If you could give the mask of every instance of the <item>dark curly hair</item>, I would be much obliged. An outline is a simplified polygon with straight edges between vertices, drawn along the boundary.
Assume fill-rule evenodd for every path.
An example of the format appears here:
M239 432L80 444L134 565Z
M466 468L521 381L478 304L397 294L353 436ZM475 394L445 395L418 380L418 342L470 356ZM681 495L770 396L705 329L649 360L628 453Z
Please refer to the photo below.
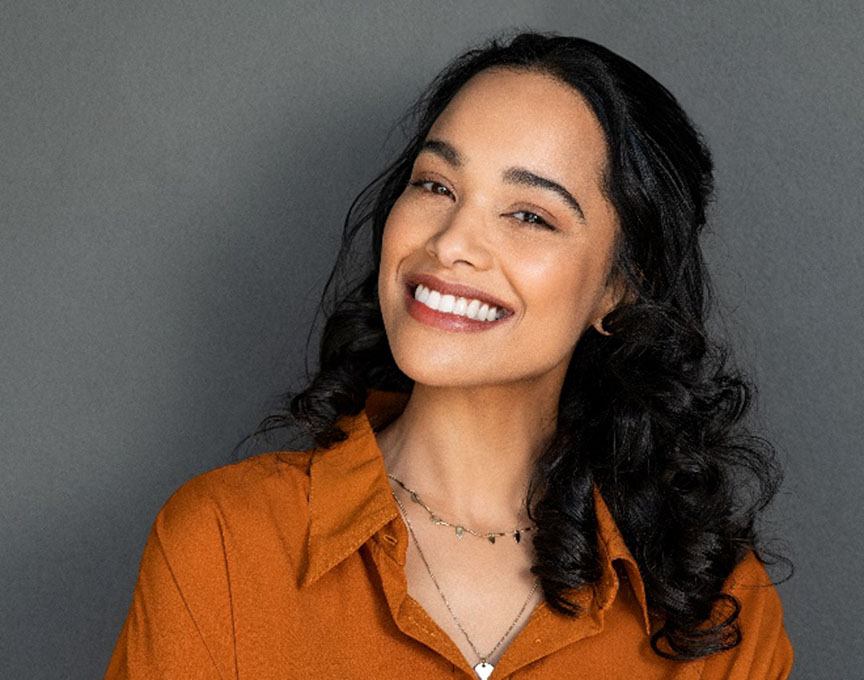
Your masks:
M651 636L652 649L664 658L688 660L732 648L740 642L738 600L721 589L734 567L752 550L764 564L773 553L760 546L755 527L756 518L776 494L782 475L773 446L763 438L750 433L743 424L754 390L742 373L730 367L727 347L708 337L705 323L710 301L710 287L698 239L713 190L712 158L701 136L669 90L634 64L591 40L528 31L514 36L498 36L456 58L433 82L401 121L408 140L399 156L355 198L346 217L342 246L319 307L325 318L317 370L300 390L286 392L253 435L297 426L324 450L347 437L336 421L363 410L368 388L410 393L413 383L394 363L382 319L377 288L383 228L388 214L405 187L419 149L434 121L462 86L479 71L494 67L548 73L582 93L603 129L608 151L603 189L621 224L612 271L629 284L630 296L602 320L609 337L589 328L577 342L560 395L556 432L536 464L525 502L536 526L534 573L540 580L548 606L566 615L579 616L580 606L567 598L568 590L597 582L601 574L592 491L596 484L641 570L651 613L662 620ZM368 228L370 238L352 255L357 237Z

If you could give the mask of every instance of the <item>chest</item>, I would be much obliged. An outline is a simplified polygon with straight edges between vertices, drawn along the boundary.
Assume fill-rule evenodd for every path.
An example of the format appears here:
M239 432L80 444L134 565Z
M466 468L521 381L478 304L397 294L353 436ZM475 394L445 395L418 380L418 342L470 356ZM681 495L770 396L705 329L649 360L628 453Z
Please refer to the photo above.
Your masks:
M223 626L226 655L237 658L238 678L259 680L319 677L394 679L409 677L470 679L477 657L442 601L415 548L406 551L403 563L401 551L382 540L372 539L312 584L299 590L285 571L264 560L231 563L233 603L231 621ZM603 626L598 628L592 616L569 620L553 614L541 603L539 590L489 661L497 667L489 680L517 677L527 680L614 680L618 678L694 680L699 675L684 672L689 664L668 663L651 653L641 625L638 604L625 587L603 614ZM427 558L454 612L481 654L489 653L514 620L531 588L528 555L523 557L521 573L512 550L469 559L449 559L451 554L460 555L448 541L443 548L429 548Z
M432 525L418 528L416 524L406 552L405 575L409 595L453 642L472 667L484 658L491 664L496 664L510 643L526 625L533 611L543 598L542 591L530 570L533 556L530 541L517 542L500 538L493 544L468 534L457 540L452 530Z

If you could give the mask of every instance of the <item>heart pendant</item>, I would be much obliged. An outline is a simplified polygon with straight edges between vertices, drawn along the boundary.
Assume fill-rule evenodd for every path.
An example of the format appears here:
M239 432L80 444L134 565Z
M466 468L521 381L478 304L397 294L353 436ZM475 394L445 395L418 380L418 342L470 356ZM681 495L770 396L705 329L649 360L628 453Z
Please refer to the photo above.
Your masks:
M494 669L493 665L483 661L482 661L474 666L474 670L480 679L481 680L487 680L491 674Z

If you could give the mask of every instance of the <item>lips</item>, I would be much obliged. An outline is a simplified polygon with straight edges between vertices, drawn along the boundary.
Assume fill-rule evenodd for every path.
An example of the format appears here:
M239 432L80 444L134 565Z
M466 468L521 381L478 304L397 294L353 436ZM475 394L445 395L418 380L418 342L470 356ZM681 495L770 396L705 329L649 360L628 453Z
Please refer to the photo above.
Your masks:
M469 299L475 298L490 305L504 310L507 315L513 314L513 309L501 300L479 289L467 285L448 282L426 273L415 273L409 275L405 278L406 284L412 293L418 284L422 284L441 293Z

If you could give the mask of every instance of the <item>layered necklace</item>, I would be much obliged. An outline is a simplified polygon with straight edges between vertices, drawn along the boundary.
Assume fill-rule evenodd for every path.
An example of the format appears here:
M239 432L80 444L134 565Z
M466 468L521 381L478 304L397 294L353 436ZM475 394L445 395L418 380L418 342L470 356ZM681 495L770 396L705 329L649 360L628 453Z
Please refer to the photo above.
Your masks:
M405 508L396 493L390 490L402 514L410 535L414 542L420 557L429 575L445 606L474 653L480 661L472 667L480 680L487 680L495 666L487 661L491 657L511 632L521 617L537 589L539 582L536 578L529 594L515 618L506 631L491 650L485 655L480 653L457 617L442 590L428 562L418 541L411 522L408 517ZM521 541L521 534L531 530L535 527L526 527L503 532L478 532L470 529L460 524L452 524L442 519L427 506L420 498L416 491L410 489L393 475L388 473L388 477L394 480L406 491L414 502L422 506L430 516L430 520L435 524L454 528L457 539L461 539L467 533L486 540L494 544L496 537L511 535L517 543Z

